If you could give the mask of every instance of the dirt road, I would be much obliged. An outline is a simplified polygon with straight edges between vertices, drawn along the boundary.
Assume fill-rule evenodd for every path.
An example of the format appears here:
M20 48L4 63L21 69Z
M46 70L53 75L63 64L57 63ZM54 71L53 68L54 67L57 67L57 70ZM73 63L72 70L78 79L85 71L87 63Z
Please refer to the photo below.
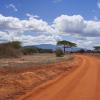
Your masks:
M80 57L82 60L81 65L78 65L81 67L79 67L73 72L52 84L37 90L38 91L34 91L28 95L24 97L20 100L100 100L100 59L99 59L95 57L89 56L80 55L76 57Z

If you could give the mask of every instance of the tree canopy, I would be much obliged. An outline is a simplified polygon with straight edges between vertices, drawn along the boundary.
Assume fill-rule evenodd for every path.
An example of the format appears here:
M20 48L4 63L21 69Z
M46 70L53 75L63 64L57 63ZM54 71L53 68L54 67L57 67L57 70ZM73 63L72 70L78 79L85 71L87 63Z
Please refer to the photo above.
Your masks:
M74 43L69 41L63 40L62 41L58 41L57 44L58 45L64 45L66 47L74 47L78 46Z
M63 40L62 41L58 41L57 44L58 45L63 45L64 51L65 54L65 48L77 47L75 46L78 46L74 43L69 41Z

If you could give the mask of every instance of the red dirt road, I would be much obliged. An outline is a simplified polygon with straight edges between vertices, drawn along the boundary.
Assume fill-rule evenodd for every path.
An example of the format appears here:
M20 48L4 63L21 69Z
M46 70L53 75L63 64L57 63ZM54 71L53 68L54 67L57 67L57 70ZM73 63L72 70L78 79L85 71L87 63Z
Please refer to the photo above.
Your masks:
M100 59L99 59L95 57L89 56L80 55L76 57L80 57L82 60L81 65L79 65L79 67L74 71L68 75L67 75L61 79L57 81L52 84L45 87L41 88L36 91L34 91L21 99L22 100L100 100Z

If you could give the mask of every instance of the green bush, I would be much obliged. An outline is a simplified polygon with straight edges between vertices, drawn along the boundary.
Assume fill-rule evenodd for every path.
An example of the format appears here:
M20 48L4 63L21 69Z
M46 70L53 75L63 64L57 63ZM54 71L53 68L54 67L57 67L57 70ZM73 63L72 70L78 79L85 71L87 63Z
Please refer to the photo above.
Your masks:
M38 48L40 54L41 53L53 53L53 50L51 49L44 49Z
M21 42L17 41L14 41L12 42L7 43L13 48L18 49L22 48L21 47Z
M65 55L64 54L62 50L63 49L57 48L55 52L57 57L61 57Z
M21 42L17 41L11 41L13 42L9 42L0 44L0 46L11 47L9 48L20 49L21 47Z
M13 57L18 57L22 55L20 54L22 54L20 50L21 46L21 43L17 41L12 41L14 42L9 42L0 44L0 58L4 58Z
M22 53L25 55L30 55L34 53L38 53L39 52L37 48L22 48Z

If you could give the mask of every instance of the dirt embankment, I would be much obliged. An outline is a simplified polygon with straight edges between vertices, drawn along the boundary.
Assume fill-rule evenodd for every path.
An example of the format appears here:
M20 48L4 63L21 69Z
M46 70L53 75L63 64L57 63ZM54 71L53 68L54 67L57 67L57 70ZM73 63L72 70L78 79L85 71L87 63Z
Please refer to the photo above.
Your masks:
M38 66L36 65L35 64L33 65L38 67L32 67L32 64L31 67L28 67L27 65L27 69L23 71L22 72L22 68L21 67L21 71L16 67L12 68L14 67L8 67L8 70L7 67L1 67L0 70L0 100L14 100L19 97L26 94L28 92L32 90L33 89L34 89L47 81L54 79L59 76L65 73L65 71L67 75L70 71L71 71L75 69L81 62L81 59L80 58L76 58L68 61L64 60L63 62L63 60L59 62L60 61L56 62L47 64L42 64ZM13 72L9 70L13 70L15 72ZM16 70L17 68L17 72Z

